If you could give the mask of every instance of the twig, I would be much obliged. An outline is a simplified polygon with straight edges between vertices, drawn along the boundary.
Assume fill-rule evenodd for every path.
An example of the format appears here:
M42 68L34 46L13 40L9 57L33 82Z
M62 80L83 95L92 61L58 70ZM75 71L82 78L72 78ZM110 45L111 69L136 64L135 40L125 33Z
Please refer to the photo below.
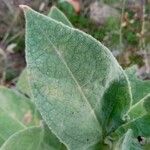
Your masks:
M7 39L13 27L13 26L18 18L19 14L19 11L17 11L16 14L13 19L11 24L7 30L7 31L1 42L1 43L5 43L5 42Z
M120 37L119 35L120 47L121 51L123 47L123 42L122 38L123 40L122 29L123 29L122 24L124 16L125 8L126 0L122 0L122 5L123 5L121 14L121 18L120 29L119 33Z
M12 1L6 0L2 0L8 8L11 13L12 13L13 15L14 11L11 4L9 3Z
M2 56L4 60L4 67L2 73L2 78L0 80L0 84L3 85L4 85L6 76L6 55L3 49L0 48L0 53Z
M18 37L23 35L24 34L24 30L22 29L21 31L14 35L15 36L9 37L11 38L7 40L6 43L7 44L11 42L15 39L18 38Z
M146 11L145 7L146 3L145 5L145 0L141 0L142 4L142 21L141 32L140 45L140 49L144 51L144 56L145 60L143 61L145 61L146 73L150 74L150 67L148 55L148 51L145 43L145 39L146 25L145 18L146 14L145 16Z

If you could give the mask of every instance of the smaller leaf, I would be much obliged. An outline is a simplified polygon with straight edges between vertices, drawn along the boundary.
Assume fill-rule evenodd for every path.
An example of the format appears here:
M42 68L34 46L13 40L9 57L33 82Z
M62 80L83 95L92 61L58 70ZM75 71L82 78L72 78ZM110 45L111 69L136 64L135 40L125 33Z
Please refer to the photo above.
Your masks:
M142 99L147 95L150 93L150 80L142 80L137 77L136 72L136 66L133 66L129 68L126 70L126 73L129 79L131 85L131 89L133 98L133 104L137 103L138 102Z
M129 115L131 119L134 119L140 117L138 116L142 116L148 113L149 111L150 113L150 94L148 95L134 105L130 108Z
M123 137L119 139L119 140L115 146L115 149L113 150L142 150L142 148L140 144L139 144L137 139L135 138L134 137L133 132L130 128L124 135Z
M16 91L4 87L0 87L0 145L8 139L9 137L10 136L16 132L25 128L28 126L39 124L39 116L35 114L34 107L28 98L25 97Z
M1 108L7 112L9 114L21 122L25 125L33 125L35 124L34 120L38 121L38 116L35 116L35 108L33 104L30 100L31 99L26 98L25 96L14 90L3 87L0 87L0 108Z
M40 128L34 127L32 128L26 129L22 131L18 132L10 137L6 142L2 145L1 150L28 150L26 149L34 150L38 150L43 137L43 130Z
M48 14L49 18L50 16L51 18L63 23L64 24L70 27L73 27L71 23L67 18L57 7L53 6L51 9L50 13Z
M13 117L8 113L1 108L0 109L0 147L9 137L10 136L16 132L25 128L25 126L18 120L14 118L16 117Z
M54 150L66 150L66 147L61 143L59 141L53 133L46 127L47 128L36 127L32 127L18 132L13 135L2 145L1 150L28 150L26 149L35 150Z
M140 136L145 137L150 137L150 114L145 114L147 115L143 115L143 116L133 120L119 127L112 135L112 137L116 138L120 137L126 132L127 132L128 129L132 129L133 131L134 136L136 137Z
M76 15L76 13L74 7L66 0L59 0L58 5L58 7L62 10L64 11L62 12L65 12L67 16L72 16Z

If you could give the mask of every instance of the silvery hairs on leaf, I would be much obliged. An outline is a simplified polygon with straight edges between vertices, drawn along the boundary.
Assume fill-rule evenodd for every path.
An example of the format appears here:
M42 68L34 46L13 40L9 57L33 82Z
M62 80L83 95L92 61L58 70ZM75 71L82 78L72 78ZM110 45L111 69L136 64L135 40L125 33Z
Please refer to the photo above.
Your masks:
M73 150L75 149L82 150L87 149L101 141L103 137L115 130L119 126L124 123L124 118L130 106L131 100L131 96L129 84L126 75L113 56L107 48L90 36L76 29L67 26L50 18L40 14L28 7L23 5L22 7L24 11L26 19L26 58L29 75L29 80L32 92L33 98L43 118L49 127L69 149Z

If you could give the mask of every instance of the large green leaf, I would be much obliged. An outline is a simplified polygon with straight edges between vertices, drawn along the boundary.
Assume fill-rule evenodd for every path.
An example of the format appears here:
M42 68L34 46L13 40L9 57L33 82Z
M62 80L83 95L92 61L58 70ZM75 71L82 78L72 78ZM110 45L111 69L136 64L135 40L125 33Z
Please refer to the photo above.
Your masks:
M123 137L121 137L115 146L114 150L142 150L142 147L138 142L137 138L134 137L133 132L130 128L125 134Z
M142 116L150 112L150 94L147 95L147 96L142 99L130 108L129 114L131 119L134 119L140 117L138 116Z
M1 144L11 135L15 133L15 132L24 128L26 128L26 126L29 126L34 124L38 124L39 121L37 116L35 116L34 108L31 102L25 97L19 93L13 90L5 88L6 87L0 87L0 138Z
M101 141L103 136L114 130L125 121L125 116L130 106L131 97L130 96L130 91L127 79L122 69L108 49L90 36L78 30L69 27L48 17L47 17L36 12L26 6L22 6L24 10L26 18L26 56L29 74L29 81L31 85L32 92L35 102L45 121L55 134L71 149L86 149L91 146L96 144Z
M66 150L65 146L61 143L59 141L48 129L46 129L39 127L32 127L18 132L13 135L2 145L1 150Z
M136 66L131 66L133 67L128 68L126 71L127 74L130 82L131 84L131 88L133 99L133 104L137 103L138 102L142 99L147 95L150 93L150 80L141 80L141 79L137 77L136 72Z

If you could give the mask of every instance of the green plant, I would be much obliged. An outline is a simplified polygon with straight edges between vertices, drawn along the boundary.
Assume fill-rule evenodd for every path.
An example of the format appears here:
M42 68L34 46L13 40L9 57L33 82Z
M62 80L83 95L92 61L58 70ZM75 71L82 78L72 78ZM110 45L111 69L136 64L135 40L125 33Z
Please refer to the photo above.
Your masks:
M54 6L48 17L38 13L27 6L21 5L21 7L24 11L26 19L26 55L27 67L20 76L15 90L0 87L0 100L1 104L0 109L0 140L1 150L24 150L28 149L51 150L107 150L111 149L116 150L136 150L147 149L150 135L150 115L149 111L150 103L150 81L143 82L136 77L135 73L131 74L135 68L125 72L120 66L109 50L99 42L90 36L78 30L73 28L71 24L63 14ZM136 84L144 89L138 91ZM132 103L132 95L135 97ZM138 110L140 110L140 114L137 115ZM145 139L143 142L143 136Z
M117 49L119 48L115 45L118 45L119 39L119 31L118 31L120 23L118 19L119 18L115 18L111 17L107 19L105 24L103 26L99 26L97 25L92 21L91 21L87 15L83 15L83 13L77 14L73 8L71 4L70 4L66 1L62 1L57 4L59 9L63 11L67 17L71 22L74 26L82 30L91 35L95 38L103 43L105 43L105 45L111 49Z

